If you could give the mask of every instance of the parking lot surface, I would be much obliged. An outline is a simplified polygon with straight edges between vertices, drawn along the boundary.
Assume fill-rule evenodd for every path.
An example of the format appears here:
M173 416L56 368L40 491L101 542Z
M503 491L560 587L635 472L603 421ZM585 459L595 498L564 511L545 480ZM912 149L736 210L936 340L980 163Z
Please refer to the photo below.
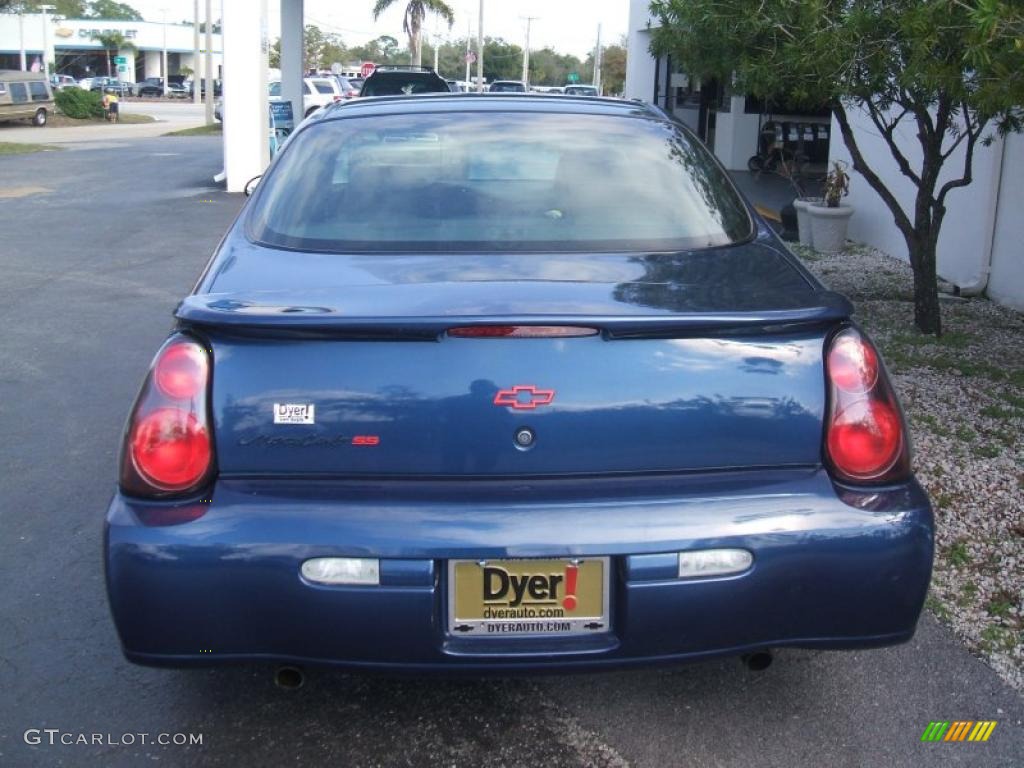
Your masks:
M116 455L124 419L151 357L170 327L172 309L194 280L244 200L215 189L210 179L220 168L220 138L155 138L119 141L117 147L0 158L0 322L3 328L0 371L0 765L189 765L488 766L1018 766L1024 764L1024 699L957 644L948 631L926 614L912 643L897 648L853 653L780 652L767 672L751 673L735 659L607 674L478 680L375 678L314 670L300 691L279 691L265 666L183 671L144 669L123 661L105 601L101 545L103 516L115 482ZM921 743L921 734L933 720L995 720L998 724L987 743ZM201 734L201 745L141 743L140 734ZM91 743L49 744L46 728ZM26 743L26 731L38 732L38 743Z

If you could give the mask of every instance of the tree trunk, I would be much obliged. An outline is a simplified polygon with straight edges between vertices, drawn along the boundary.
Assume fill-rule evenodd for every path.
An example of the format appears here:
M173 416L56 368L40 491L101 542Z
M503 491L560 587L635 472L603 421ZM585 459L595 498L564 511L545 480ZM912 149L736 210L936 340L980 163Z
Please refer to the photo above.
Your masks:
M106 52L107 65L108 73L108 77L112 77L111 57L109 49Z
M909 257L914 276L914 322L918 330L926 334L941 335L941 315L938 294L936 262L936 238L929 232L923 237L908 242Z
M413 38L413 59L412 64L419 67L422 63L422 35L420 30L415 30Z

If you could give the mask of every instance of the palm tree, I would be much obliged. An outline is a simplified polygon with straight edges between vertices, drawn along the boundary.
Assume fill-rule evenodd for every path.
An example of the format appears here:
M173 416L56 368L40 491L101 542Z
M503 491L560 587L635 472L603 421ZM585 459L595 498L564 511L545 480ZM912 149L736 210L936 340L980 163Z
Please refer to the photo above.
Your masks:
M93 35L90 39L99 42L104 49L107 65L108 77L112 77L111 52L116 53L121 50L134 52L137 50L135 46L125 38L123 34L115 31Z
M409 46L412 56L414 65L422 65L422 25L428 11L442 17L448 24L450 29L454 23L454 10L443 0L409 0L405 10L403 29L409 38ZM395 4L396 0L377 0L373 9L373 14L375 22L388 8Z

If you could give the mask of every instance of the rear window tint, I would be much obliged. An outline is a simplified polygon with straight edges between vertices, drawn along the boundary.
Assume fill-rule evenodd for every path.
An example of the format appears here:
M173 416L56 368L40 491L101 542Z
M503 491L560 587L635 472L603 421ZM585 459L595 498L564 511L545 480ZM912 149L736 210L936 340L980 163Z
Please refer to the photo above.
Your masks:
M409 95L422 93L449 92L448 84L438 78L410 73L395 72L371 77L363 84L361 96L380 96Z
M752 224L740 198L706 150L667 121L591 115L451 112L440 114L379 116L322 121L299 134L258 189L246 221L250 238L275 246L327 251L674 251L725 244L750 237Z
M315 82L314 84L317 91L322 94L333 94L335 91L331 84L324 82Z

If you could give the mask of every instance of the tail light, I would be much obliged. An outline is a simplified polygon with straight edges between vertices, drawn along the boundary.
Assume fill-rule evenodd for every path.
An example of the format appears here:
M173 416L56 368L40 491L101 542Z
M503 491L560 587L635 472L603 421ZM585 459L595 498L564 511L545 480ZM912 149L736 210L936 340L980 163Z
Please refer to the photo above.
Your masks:
M853 328L845 328L832 338L826 358L826 367L830 390L828 417L825 442L826 457L837 479L856 483L873 482L890 482L905 478L909 473L909 447L899 406L876 351L869 341Z
M214 451L207 404L210 379L210 360L207 350L196 341L186 336L175 336L166 342L157 355L134 407L126 429L121 457L120 486L123 491L135 496L163 497L186 494L197 490L209 480L214 466Z

